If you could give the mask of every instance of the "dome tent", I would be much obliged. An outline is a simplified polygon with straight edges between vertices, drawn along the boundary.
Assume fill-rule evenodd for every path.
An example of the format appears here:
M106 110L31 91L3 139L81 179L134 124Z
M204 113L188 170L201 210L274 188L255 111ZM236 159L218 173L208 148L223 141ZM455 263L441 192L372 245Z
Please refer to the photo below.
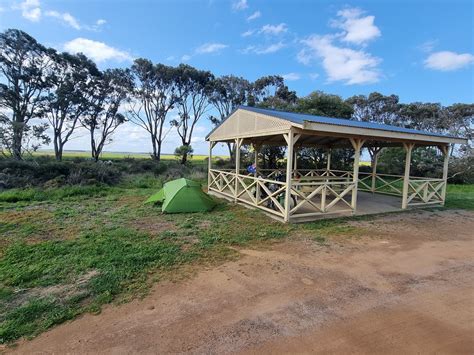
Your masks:
M162 207L162 212L167 213L194 212L201 212L210 211L215 206L215 202L208 195L203 192L199 183L194 181L182 178L166 182L162 189L148 198L144 203L161 203Z

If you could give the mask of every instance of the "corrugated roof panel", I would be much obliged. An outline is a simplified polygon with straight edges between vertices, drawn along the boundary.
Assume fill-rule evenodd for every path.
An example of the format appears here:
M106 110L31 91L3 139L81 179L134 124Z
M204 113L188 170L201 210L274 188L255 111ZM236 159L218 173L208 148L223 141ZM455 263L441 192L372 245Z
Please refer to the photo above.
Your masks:
M249 111L267 115L290 121L294 123L303 125L305 121L326 124L358 128L372 129L396 132L405 133L433 136L452 138L457 138L452 136L442 134L401 127L384 124L369 122L363 122L340 118L335 118L319 116L290 112L288 112L270 109L266 109L244 106L239 106L238 108Z

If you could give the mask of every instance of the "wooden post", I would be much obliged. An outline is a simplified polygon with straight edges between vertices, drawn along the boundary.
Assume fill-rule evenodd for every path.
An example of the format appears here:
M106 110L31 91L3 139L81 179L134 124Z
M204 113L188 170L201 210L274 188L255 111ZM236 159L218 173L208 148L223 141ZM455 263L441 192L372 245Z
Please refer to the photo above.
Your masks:
M260 145L256 144L253 144L254 150L254 160L256 172L254 173L255 178L258 178L259 169L258 162L258 154L260 149ZM256 197L255 195L256 201L257 207L260 199L260 186L257 181L257 183L255 185Z
M332 150L330 147L327 152L327 169L326 167L327 173L329 173L331 165L331 158Z
M258 165L258 156L260 148L260 145L256 144L253 144L254 152L254 162L256 170L256 171L254 175L256 178L258 175L259 168Z
M291 186L292 182L293 170L294 145L298 139L299 139L300 135L296 135L291 128L288 134L283 134L288 146L287 153L287 161L286 180L285 203L284 209L285 211L284 221L287 222L289 221L290 212L291 204L290 206L291 192Z
M212 151L213 147L217 144L215 143L217 142L209 141L209 147L208 164L208 190L211 181L211 177L212 161Z
M234 197L234 201L237 202L238 190L238 184L239 184L238 180L238 176L240 172L240 155L242 140L241 138L237 138L236 140L235 138L235 182Z
M405 164L405 168L403 184L402 203L402 209L406 209L408 206L408 197L409 185L410 173L411 159L412 151L414 147L414 143L403 143L404 148L406 152Z
M376 175L378 159L378 156L382 148L378 147L377 148L373 148L372 152L373 156L372 161L373 165L372 166L372 175L371 188L371 192L374 193L376 189Z
M293 169L294 173L297 174L297 164L298 148L296 147L294 147L294 152ZM296 178L297 176L295 175L294 177Z
M352 192L352 197L351 201L352 213L355 214L356 212L357 203L358 183L359 178L358 177L359 173L360 155L361 149L364 143L364 139L354 139L350 139L352 145L355 150L354 160L353 167L353 182L354 186Z
M287 222L289 221L290 211L291 186L292 178L293 156L294 138L294 134L292 130L288 134L284 134L284 137L287 143L287 162L286 179L285 202L285 207L284 205L285 212L284 221Z
M439 147L444 157L443 172L443 177L442 177L444 184L442 188L441 194L442 200L442 205L446 204L445 203L447 185L448 171L449 162L449 158L450 146L448 145L444 145Z

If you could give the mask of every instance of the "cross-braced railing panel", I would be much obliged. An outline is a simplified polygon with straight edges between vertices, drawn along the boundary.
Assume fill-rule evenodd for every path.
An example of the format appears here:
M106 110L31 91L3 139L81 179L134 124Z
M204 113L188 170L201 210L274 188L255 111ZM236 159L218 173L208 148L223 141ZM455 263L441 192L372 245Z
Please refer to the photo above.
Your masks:
M229 197L234 197L235 191L235 173L228 171L224 171L220 170L210 169L209 172L209 182L208 189L213 191L218 192Z
M292 182L292 195L295 200L295 204L290 211L290 215L293 217L307 216L330 212L340 212L342 207L342 211L353 211L350 199L346 199L355 188L356 184L344 177L332 177L328 176L323 181L305 182L304 180Z
M390 174L375 174L363 172L359 172L359 190L398 196L402 196L403 192L403 176Z
M284 195L286 188L286 183L281 181L277 181L264 178L239 174L237 177L237 184L236 199L241 202L261 209L265 211L276 215L283 218L285 213L284 202Z
M443 187L445 186L445 181L442 179L420 179L410 179L409 183L407 203L409 206L413 206L425 204L440 204L444 202L442 194Z

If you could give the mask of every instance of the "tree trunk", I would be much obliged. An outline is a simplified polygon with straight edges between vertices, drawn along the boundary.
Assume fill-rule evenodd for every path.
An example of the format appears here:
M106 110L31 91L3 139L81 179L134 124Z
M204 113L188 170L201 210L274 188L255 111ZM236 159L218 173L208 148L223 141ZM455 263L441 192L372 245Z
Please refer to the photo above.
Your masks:
M62 161L62 154L63 150L61 146L58 150L55 150L55 157L57 161Z
M62 159L62 155L63 147L60 140L60 138L55 132L54 140L53 138L54 144L55 159L58 161L61 161Z
M161 159L161 146L162 142L161 141L157 141L156 155L155 159L158 163Z
M182 157L181 160L181 164L184 164L182 165L186 164L187 160L187 152L184 152Z
M151 134L150 133L151 137L152 147L153 151L151 155L151 158L156 161L160 161L160 151L159 147L162 145L157 141L156 136L157 135Z
M97 153L96 145L94 137L94 127L91 127L90 131L91 147L91 156L94 161L97 162L99 157Z
M23 127L24 127L23 123L17 122L15 122L13 126L12 148L12 155L13 159L17 160L21 160L22 158L22 145Z
M231 143L227 143L228 149L229 151L230 161L234 161L235 160L234 157L234 148Z
M188 156L188 153L186 149L183 153L181 160L181 164L186 164ZM184 143L183 141L182 146L188 147L189 145L189 143Z

